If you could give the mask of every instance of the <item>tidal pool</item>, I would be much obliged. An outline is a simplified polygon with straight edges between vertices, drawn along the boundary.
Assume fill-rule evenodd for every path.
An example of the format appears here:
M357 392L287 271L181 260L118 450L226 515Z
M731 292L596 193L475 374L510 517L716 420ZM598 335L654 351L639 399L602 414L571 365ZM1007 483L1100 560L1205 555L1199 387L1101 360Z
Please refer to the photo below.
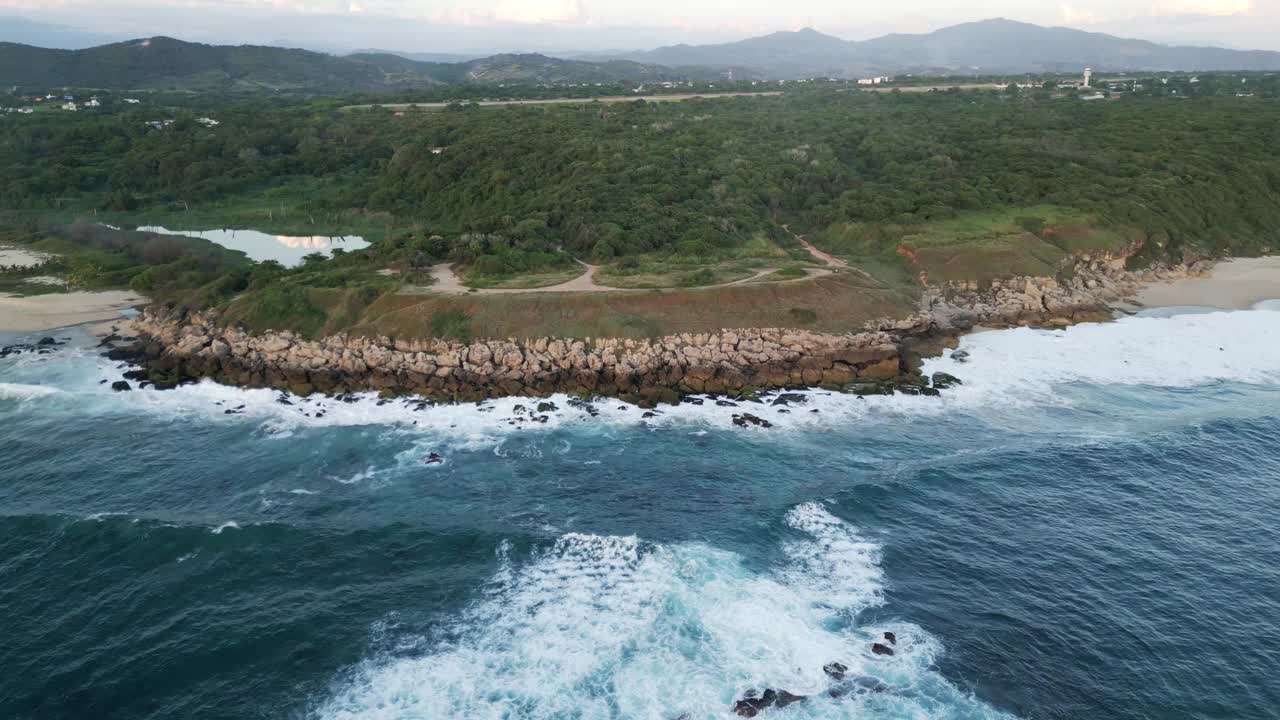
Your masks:
M254 230L234 229L208 230L172 230L157 226L146 226L136 228L140 231L196 237L211 241L227 248L244 252L255 261L274 260L288 267L297 266L307 254L320 253L330 257L336 248L349 251L363 249L370 244L359 236L292 236L274 235Z

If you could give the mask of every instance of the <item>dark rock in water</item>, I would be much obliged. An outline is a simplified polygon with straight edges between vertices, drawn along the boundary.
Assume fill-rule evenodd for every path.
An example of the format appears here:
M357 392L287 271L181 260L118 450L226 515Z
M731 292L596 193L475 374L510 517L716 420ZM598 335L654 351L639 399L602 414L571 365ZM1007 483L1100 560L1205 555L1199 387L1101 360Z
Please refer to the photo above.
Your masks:
M858 396L877 395L892 394L892 388L877 382L855 382L844 386L844 391Z
M55 338L51 337L43 337L35 344L39 347L43 347L58 346L61 344Z
M280 395L280 396L276 398L276 402L281 405L292 406L294 403L288 399L288 397L284 395Z
M892 656L895 654L893 649L881 643L875 643L872 647L873 654L880 655Z
M105 384L109 381L107 379L103 379L99 381L99 384Z
M536 413L543 414L550 412L554 412L559 409L553 402L540 402L536 408Z
M543 424L547 423L549 420L549 416L545 415L542 415L535 418L536 422Z
M657 413L650 411L646 411L642 416L643 419L647 419L659 417Z
M444 463L444 458L437 453L431 452L427 457L424 462L425 464L430 465L436 465Z
M925 396L933 397L937 397L941 395L941 393L938 389L931 387L920 387L920 393Z
M524 405L520 404L516 404L513 409L513 413L517 414L521 414L526 412L527 410Z
M778 406L779 405L785 406L793 404L803 404L807 403L808 399L806 395L795 393L783 393L774 398L772 405Z
M954 386L963 384L961 380L950 374L942 372L936 372L931 376L933 387L942 390L950 388Z
M704 400L701 398L694 398L686 398L684 401L696 406L701 406L704 404Z
M771 707L781 708L805 700L806 696L795 695L785 690L766 689L758 695L755 690L749 690L744 693L743 698L735 703L733 712L741 717L755 717L761 711Z
M745 413L740 415L734 415L732 420L734 425L740 427L755 426L765 428L771 428L772 424L754 415Z
M775 705L780 708L805 700L806 696L795 695L785 690L779 690L777 694L777 699Z
M885 631L883 635L886 640L892 644L896 645L896 634L889 631Z
M906 395L917 396L921 395L923 390L920 386L909 384L902 384L895 387L897 392Z
M789 410L785 408L780 408L776 411L780 414L790 414L790 410Z
M809 411L813 414L817 414L820 413L820 410L815 408Z
M727 400L717 400L715 405L722 407L738 407L737 403Z
M111 389L116 392L124 392L131 391L133 387L126 381L122 380L112 383Z
M968 361L970 355L967 351L961 350L957 350L952 352L950 356L953 360L963 363Z
M842 663L833 661L823 666L824 673L835 680L843 680L848 670L848 667Z

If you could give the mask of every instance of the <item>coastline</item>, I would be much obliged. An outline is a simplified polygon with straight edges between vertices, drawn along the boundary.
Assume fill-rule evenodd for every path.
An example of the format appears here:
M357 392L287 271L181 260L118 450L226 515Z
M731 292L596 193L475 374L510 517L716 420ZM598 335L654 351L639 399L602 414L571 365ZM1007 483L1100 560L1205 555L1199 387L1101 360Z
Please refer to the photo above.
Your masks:
M0 294L0 332L14 333L47 331L75 325L113 320L120 317L123 310L146 303L148 299L132 291L117 291L56 293L27 296Z
M903 321L883 320L851 333L831 334L791 329L740 329L652 338L536 338L470 341L336 336L308 339L287 331L254 335L221 324L215 314L182 314L153 306L128 324L99 326L103 335L114 330L137 338L109 334L105 343L113 358L137 362L145 367L128 378L163 389L208 378L227 385L274 388L301 396L375 392L385 397L414 396L434 401L472 401L504 397L544 397L554 394L615 397L642 405L676 402L694 393L745 396L767 390L814 387L859 394L894 392L933 394L947 385L920 374L921 358L938 355L967 333L1017 326L1059 328L1082 322L1107 321L1135 307L1203 305L1228 309L1280 297L1280 259L1266 257L1127 271L1122 258L1084 258L1066 278L1023 277L997 281L985 289L964 283L926 289L916 313Z
M1261 302L1280 298L1280 255L1256 258L1237 258L1217 262L1208 273L1200 276L1174 279L1151 283L1142 288L1133 300L1135 305L1144 308L1171 307L1202 307L1226 310L1247 310Z

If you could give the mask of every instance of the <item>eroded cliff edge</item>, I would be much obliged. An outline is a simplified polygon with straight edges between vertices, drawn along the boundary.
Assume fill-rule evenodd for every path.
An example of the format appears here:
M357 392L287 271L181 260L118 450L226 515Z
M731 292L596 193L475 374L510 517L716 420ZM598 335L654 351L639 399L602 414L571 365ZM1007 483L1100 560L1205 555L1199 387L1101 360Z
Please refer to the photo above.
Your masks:
M162 388L204 377L232 385L275 388L301 395L373 391L388 395L414 395L441 401L466 401L505 396L543 396L555 393L614 396L645 404L678 401L682 395L702 393L740 394L771 388L818 386L862 392L892 384L927 385L928 381L913 374L912 354L940 345L975 326L1062 325L1110 317L1109 303L1132 296L1146 282L1203 273L1207 263L1127 272L1123 258L1083 259L1060 278L1021 277L998 281L983 289L969 283L926 288L916 313L903 320L881 320L855 332L834 335L794 329L742 329L651 338L519 338L461 341L337 335L309 340L287 330L256 335L220 323L216 314L189 314L162 307L151 307L131 326L138 342L113 351L117 357L141 361L146 369L134 376Z

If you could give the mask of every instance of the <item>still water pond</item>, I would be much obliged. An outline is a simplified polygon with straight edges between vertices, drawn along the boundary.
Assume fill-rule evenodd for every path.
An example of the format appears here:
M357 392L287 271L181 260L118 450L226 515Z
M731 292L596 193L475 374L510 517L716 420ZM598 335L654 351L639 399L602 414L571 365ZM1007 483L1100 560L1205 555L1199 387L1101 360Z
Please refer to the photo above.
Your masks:
M194 231L190 230L171 230L158 226L137 227L138 231L180 235L202 238L230 249L244 252L255 261L274 260L288 267L299 265L306 255L314 253L332 255L334 249L353 251L368 247L369 243L359 236L288 236L274 235L254 230L232 229Z

